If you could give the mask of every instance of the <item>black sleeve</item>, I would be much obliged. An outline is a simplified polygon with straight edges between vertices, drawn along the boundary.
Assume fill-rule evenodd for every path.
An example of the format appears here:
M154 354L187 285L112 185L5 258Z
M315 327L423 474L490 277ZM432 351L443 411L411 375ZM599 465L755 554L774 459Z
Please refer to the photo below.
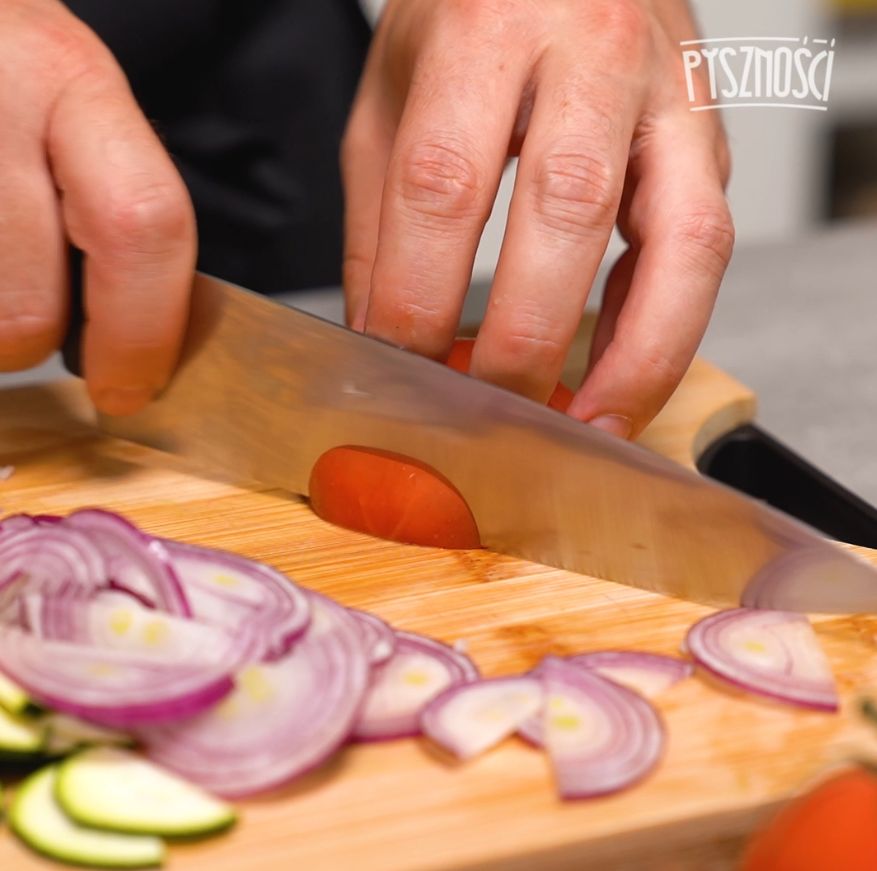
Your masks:
M118 58L143 109L154 124L181 171L194 200L198 219L201 269L267 294L340 282L342 197L338 169L338 146L368 46L371 32L355 0L127 0L69 0L68 6L97 32Z

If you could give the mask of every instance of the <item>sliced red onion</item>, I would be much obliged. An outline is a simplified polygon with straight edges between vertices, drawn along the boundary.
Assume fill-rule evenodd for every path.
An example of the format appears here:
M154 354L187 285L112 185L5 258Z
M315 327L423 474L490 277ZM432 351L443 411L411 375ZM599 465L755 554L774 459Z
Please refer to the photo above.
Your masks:
M146 535L120 515L100 509L82 509L71 514L63 520L64 526L79 530L90 538L100 550L106 562L106 581L112 580L124 589L132 591L161 610L183 616L191 616L191 611L180 582L175 573L166 550L161 542Z
M94 648L67 642L46 640L11 626L0 635L0 669L38 702L50 708L118 728L191 716L213 705L231 691L233 683L227 669L186 662L159 663L123 651Z
M821 546L814 548L797 548L771 560L749 581L740 598L741 607L805 613L824 611L826 586L832 586L833 613L853 613L861 608L861 602L868 601L873 589L873 577L863 557L851 552L846 552L844 561L839 564L835 549ZM834 582L840 570L842 576L839 583ZM863 569L858 571L853 563L860 563Z
M310 603L305 592L284 575L270 567L230 553L168 541L163 541L183 586L196 619L235 631L248 623L264 639L267 655L274 657L282 656L307 626L310 618Z
M342 607L323 597L311 593L312 621L289 655L272 662L252 664L238 674L236 690L216 708L187 721L138 731L153 759L222 796L239 797L277 787L321 763L346 740L355 721L368 682L369 664L355 619Z
M419 714L425 705L446 688L478 679L478 670L469 658L450 647L425 636L396 631L397 645L393 657L374 670L371 684L353 734L357 740L385 740L419 734Z
M593 672L556 658L546 658L541 669L544 697L543 732L560 796L567 799L584 798L607 794L629 787L647 775L660 760L664 745L664 730L657 712L642 696Z
M25 529L29 529L37 524L37 519L31 515L25 514L14 514L6 517L0 523L0 536Z
M172 665L177 662L208 667L222 667L229 672L258 657L264 648L248 626L244 626L234 635L222 628L144 608L135 600L119 592L107 591L105 595L90 602L77 601L34 595L24 596L21 600L29 629L38 637L58 641L67 641L96 648L124 651L150 661Z
M423 733L461 759L471 758L494 746L513 733L532 716L538 715L542 705L542 684L538 678L524 676L480 680L455 686L441 693L428 704L421 714L420 727Z
M576 655L569 658L570 663L597 671L600 675L638 692L647 698L655 697L680 681L692 675L694 666L691 662L670 656L644 652L617 650L601 650Z
M691 627L686 637L686 648L699 664L713 674L744 690L803 707L827 711L837 711L838 697L831 669L806 616L797 613L739 608L719 612L702 619Z
M348 609L349 613L356 619L367 651L372 665L379 665L387 661L392 655L396 647L396 635L391 627L387 623L371 613L355 609Z
M20 592L22 574L26 577L26 591L52 594L71 591L86 597L104 582L106 575L106 564L100 550L89 537L76 530L57 526L47 527L35 525L21 526L16 522L14 530L0 534L0 611Z
M104 603L114 603L124 605L132 605L149 610L155 610L154 605L143 598L138 594L133 591L124 588L110 581L107 587L97 591L92 598L92 601Z

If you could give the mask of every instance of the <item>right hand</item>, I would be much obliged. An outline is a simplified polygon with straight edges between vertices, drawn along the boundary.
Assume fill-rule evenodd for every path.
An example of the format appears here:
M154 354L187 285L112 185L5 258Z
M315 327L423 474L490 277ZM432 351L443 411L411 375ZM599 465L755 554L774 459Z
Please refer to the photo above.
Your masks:
M82 364L90 395L98 409L109 414L129 414L141 408L165 385L175 366L186 321L189 294L196 253L196 234L193 210L185 185L132 95L122 70L99 38L57 0L2 0L0 7L0 353L0 371L22 370L38 363L59 347L64 335L68 302L67 247L70 242L85 253L85 329Z

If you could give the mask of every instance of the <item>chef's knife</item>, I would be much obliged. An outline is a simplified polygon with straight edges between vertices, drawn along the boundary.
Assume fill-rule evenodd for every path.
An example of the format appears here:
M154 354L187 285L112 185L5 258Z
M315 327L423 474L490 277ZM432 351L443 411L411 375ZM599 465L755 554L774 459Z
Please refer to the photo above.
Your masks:
M536 403L438 364L199 273L194 280L190 322L181 364L169 388L145 410L130 417L101 419L106 431L253 480L306 495L310 470L318 456L331 447L347 444L375 447L413 456L437 469L457 486L471 508L486 547L545 564L714 605L734 604L840 613L877 610L877 572L858 557L791 518L636 445L629 444Z

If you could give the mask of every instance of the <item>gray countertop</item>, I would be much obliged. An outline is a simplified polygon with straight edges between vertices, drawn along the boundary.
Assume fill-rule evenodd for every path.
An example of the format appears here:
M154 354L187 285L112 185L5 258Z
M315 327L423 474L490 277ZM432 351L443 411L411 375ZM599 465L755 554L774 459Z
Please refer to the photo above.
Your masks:
M717 308L700 353L754 389L759 397L759 423L802 455L872 503L877 505L877 221L842 226L783 244L739 247L726 277ZM340 293L335 289L288 295L287 300L324 318L341 318ZM0 385L57 377L61 371L56 360L23 375L0 375ZM467 304L467 319L471 322L484 307L486 287L475 287Z
M877 221L843 226L785 244L743 248L736 252L722 289L717 307L700 353L754 389L759 398L759 423L823 470L873 504L877 504Z

